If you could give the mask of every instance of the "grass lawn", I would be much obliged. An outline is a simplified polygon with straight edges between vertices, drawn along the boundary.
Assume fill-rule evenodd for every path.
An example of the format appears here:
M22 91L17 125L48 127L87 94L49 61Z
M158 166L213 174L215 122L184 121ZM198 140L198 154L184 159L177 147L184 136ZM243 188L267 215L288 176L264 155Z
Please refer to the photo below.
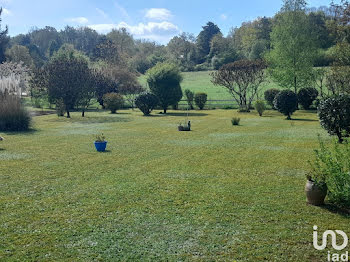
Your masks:
M171 111L167 116L159 115L144 118L139 111L125 110L114 116L106 112L89 112L84 120L79 113L73 113L72 119L59 118L53 114L34 118L34 132L3 134L6 140L0 146L0 261L7 261L215 261L326 261L327 251L316 251L312 245L313 225L317 225L321 231L338 229L350 233L349 216L323 208L306 205L304 190L305 174L308 170L308 160L313 158L313 149L318 147L317 134L330 142L330 137L321 129L315 113L299 111L293 116L298 120L287 121L277 112L268 111L264 117L258 117L256 113L240 114L233 110L192 111L190 118L194 130L190 132L177 132L177 123L186 120L182 111ZM93 146L93 135L102 131L108 139L108 153L97 153ZM241 126L233 127L230 122L233 115L241 117Z
M214 86L211 82L211 77L209 71L203 71L199 72L186 72L182 73L183 75L183 81L181 84L182 90L189 89L195 92L204 92L208 94L208 99L211 100L233 100L233 99L229 92L225 88L218 86ZM263 97L264 90L271 88L279 88L278 85L268 78L266 82L261 87L260 97ZM140 83L145 87L147 87L147 83L144 74L139 79Z

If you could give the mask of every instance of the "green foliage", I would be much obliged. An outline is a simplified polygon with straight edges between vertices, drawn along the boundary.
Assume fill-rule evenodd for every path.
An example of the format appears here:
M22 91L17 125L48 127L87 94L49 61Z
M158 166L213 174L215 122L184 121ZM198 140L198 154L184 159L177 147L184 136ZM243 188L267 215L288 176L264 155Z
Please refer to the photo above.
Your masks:
M186 89L185 92L185 97L188 104L190 108L190 109L194 109L193 105L194 97L194 92L190 91L192 90Z
M197 93L194 95L194 99L195 103L200 110L204 110L202 109L204 108L207 101L207 94L202 92L198 93Z
M301 106L302 105L305 110L309 110L311 106L318 96L318 90L312 87L307 87L309 88L303 88L299 90L297 95L298 97L298 102Z
M65 105L62 99L60 99L56 101L56 112L57 116L62 117L64 116L65 110Z
M210 51L211 39L212 41L213 37L221 32L218 26L212 22L208 22L205 26L201 27L204 29L198 35L196 44L202 61L203 62Z
M285 2L281 12L276 15L275 21L271 35L271 40L272 50L265 56L269 64L269 71L274 79L282 86L293 89L295 93L302 87L309 85L312 79L313 67L314 61L317 55L317 40L307 15L305 12L305 1L289 0Z
M266 110L265 101L261 100L257 100L254 104L255 111L256 109L259 114L259 116L262 116L264 111Z
M103 102L106 108L110 110L112 114L115 114L117 110L121 109L123 107L124 101L123 96L117 93L108 93L103 96Z
M233 117L231 120L232 125L234 126L238 126L240 122L241 119L237 117Z
M327 147L320 139L320 149L315 150L316 156L316 160L312 163L313 171L313 176L319 181L323 182L327 185L328 191L328 197L329 201L339 206L350 208L350 145L348 141L342 145L341 145L335 141L332 147Z
M104 139L106 139L103 133L95 135L95 142L105 142L106 140Z
M350 95L338 95L325 99L321 101L318 107L318 115L320 119L321 126L331 135L335 135L338 137L338 141L342 144L344 136L349 136L350 132Z
M142 111L144 115L150 115L150 114L154 108L158 105L159 101L157 97L153 94L149 93L145 93L138 96L135 101L135 105Z
M10 95L4 93L0 93L0 131L25 131L29 129L31 124L31 118L28 112L21 103L20 98L16 96Z
M165 114L169 105L173 105L179 102L183 96L182 91L180 84L183 78L179 69L176 65L167 63L158 63L156 66L148 70L146 75L147 81L149 87L151 92L158 97L160 106L162 107Z
M2 21L1 17L3 10L0 6L0 64L2 63L6 60L5 53L9 41L9 37L7 36L8 32L8 27L6 26L4 30L1 30L1 21Z
M274 109L274 100L276 96L281 90L276 88L272 88L267 90L264 92L264 97L268 104Z
M298 101L297 96L293 91L289 90L281 90L276 96L274 100L274 106L278 111L286 116L287 116L287 120L291 120L291 115L297 110L298 106Z

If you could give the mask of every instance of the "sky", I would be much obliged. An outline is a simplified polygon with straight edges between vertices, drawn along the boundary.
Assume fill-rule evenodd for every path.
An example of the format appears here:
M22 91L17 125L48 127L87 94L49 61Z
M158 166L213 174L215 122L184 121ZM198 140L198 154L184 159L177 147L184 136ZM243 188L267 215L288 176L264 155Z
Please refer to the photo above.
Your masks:
M242 22L253 20L258 17L266 16L270 17L280 10L282 4L282 0L214 0L209 1L199 0L0 0L0 7L3 7L2 24L9 26L9 34L13 36L22 33L26 33L34 27L41 28L47 26L51 26L61 30L67 25L78 27L83 26L91 27L101 33L108 33L111 29L124 27L137 39L149 39L165 45L173 36L185 32L193 33L196 37L203 26L209 21L216 23L225 36L232 27L240 26ZM316 7L330 4L331 0L308 0L309 6Z

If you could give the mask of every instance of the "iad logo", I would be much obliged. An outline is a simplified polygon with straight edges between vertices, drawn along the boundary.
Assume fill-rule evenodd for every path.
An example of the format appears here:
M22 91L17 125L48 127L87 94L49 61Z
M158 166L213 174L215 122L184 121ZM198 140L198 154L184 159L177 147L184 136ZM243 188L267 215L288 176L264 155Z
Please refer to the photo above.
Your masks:
M326 249L328 241L328 236L332 237L331 238L331 244L333 248L334 249L338 251L344 250L348 245L348 237L346 233L340 230L334 230L336 231L329 230L325 231L322 236L322 243L320 246L318 243L318 231L317 233L318 227L314 226L313 238L313 242L314 248L321 251ZM332 254L329 250L328 252L328 261L349 261L348 256L349 258L348 250L347 252L343 254L338 254L336 253ZM341 236L343 241L341 245L338 245L337 242L337 235ZM339 243L341 243L341 241L338 242Z

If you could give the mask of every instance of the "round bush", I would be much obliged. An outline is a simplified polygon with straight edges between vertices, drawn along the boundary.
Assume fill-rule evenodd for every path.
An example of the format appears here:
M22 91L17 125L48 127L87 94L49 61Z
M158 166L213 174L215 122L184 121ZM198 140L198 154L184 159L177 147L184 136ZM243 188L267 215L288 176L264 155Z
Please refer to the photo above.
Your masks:
M318 92L317 89L310 87L308 88L303 88L299 90L298 95L298 102L305 110L309 110L311 106L318 96Z
M259 114L259 116L262 116L264 111L265 111L266 108L265 103L263 100L257 100L254 105L255 111L256 109Z
M270 89L269 89L265 91L264 96L265 99L270 106L274 109L275 109L274 106L274 100L276 96L281 90L274 88Z
M150 114L154 108L158 105L159 102L158 97L150 93L146 93L138 96L135 101L135 105L142 111L144 115L150 115Z
M337 96L331 97L321 101L318 108L318 115L320 119L321 126L331 135L336 135L338 138L338 140L341 144L343 141L343 137L349 136L350 132L350 95L339 95Z
M108 93L103 96L103 104L104 104L106 108L110 110L112 114L117 113L115 112L121 108L122 108L124 102L123 97L122 95L115 93Z
M195 103L200 110L202 110L204 107L207 101L207 94L205 93L196 93L194 99L195 99Z
M286 115L288 120L291 120L291 115L297 110L298 102L297 96L293 91L289 90L281 90L276 96L274 100L274 107L280 112L285 115Z

